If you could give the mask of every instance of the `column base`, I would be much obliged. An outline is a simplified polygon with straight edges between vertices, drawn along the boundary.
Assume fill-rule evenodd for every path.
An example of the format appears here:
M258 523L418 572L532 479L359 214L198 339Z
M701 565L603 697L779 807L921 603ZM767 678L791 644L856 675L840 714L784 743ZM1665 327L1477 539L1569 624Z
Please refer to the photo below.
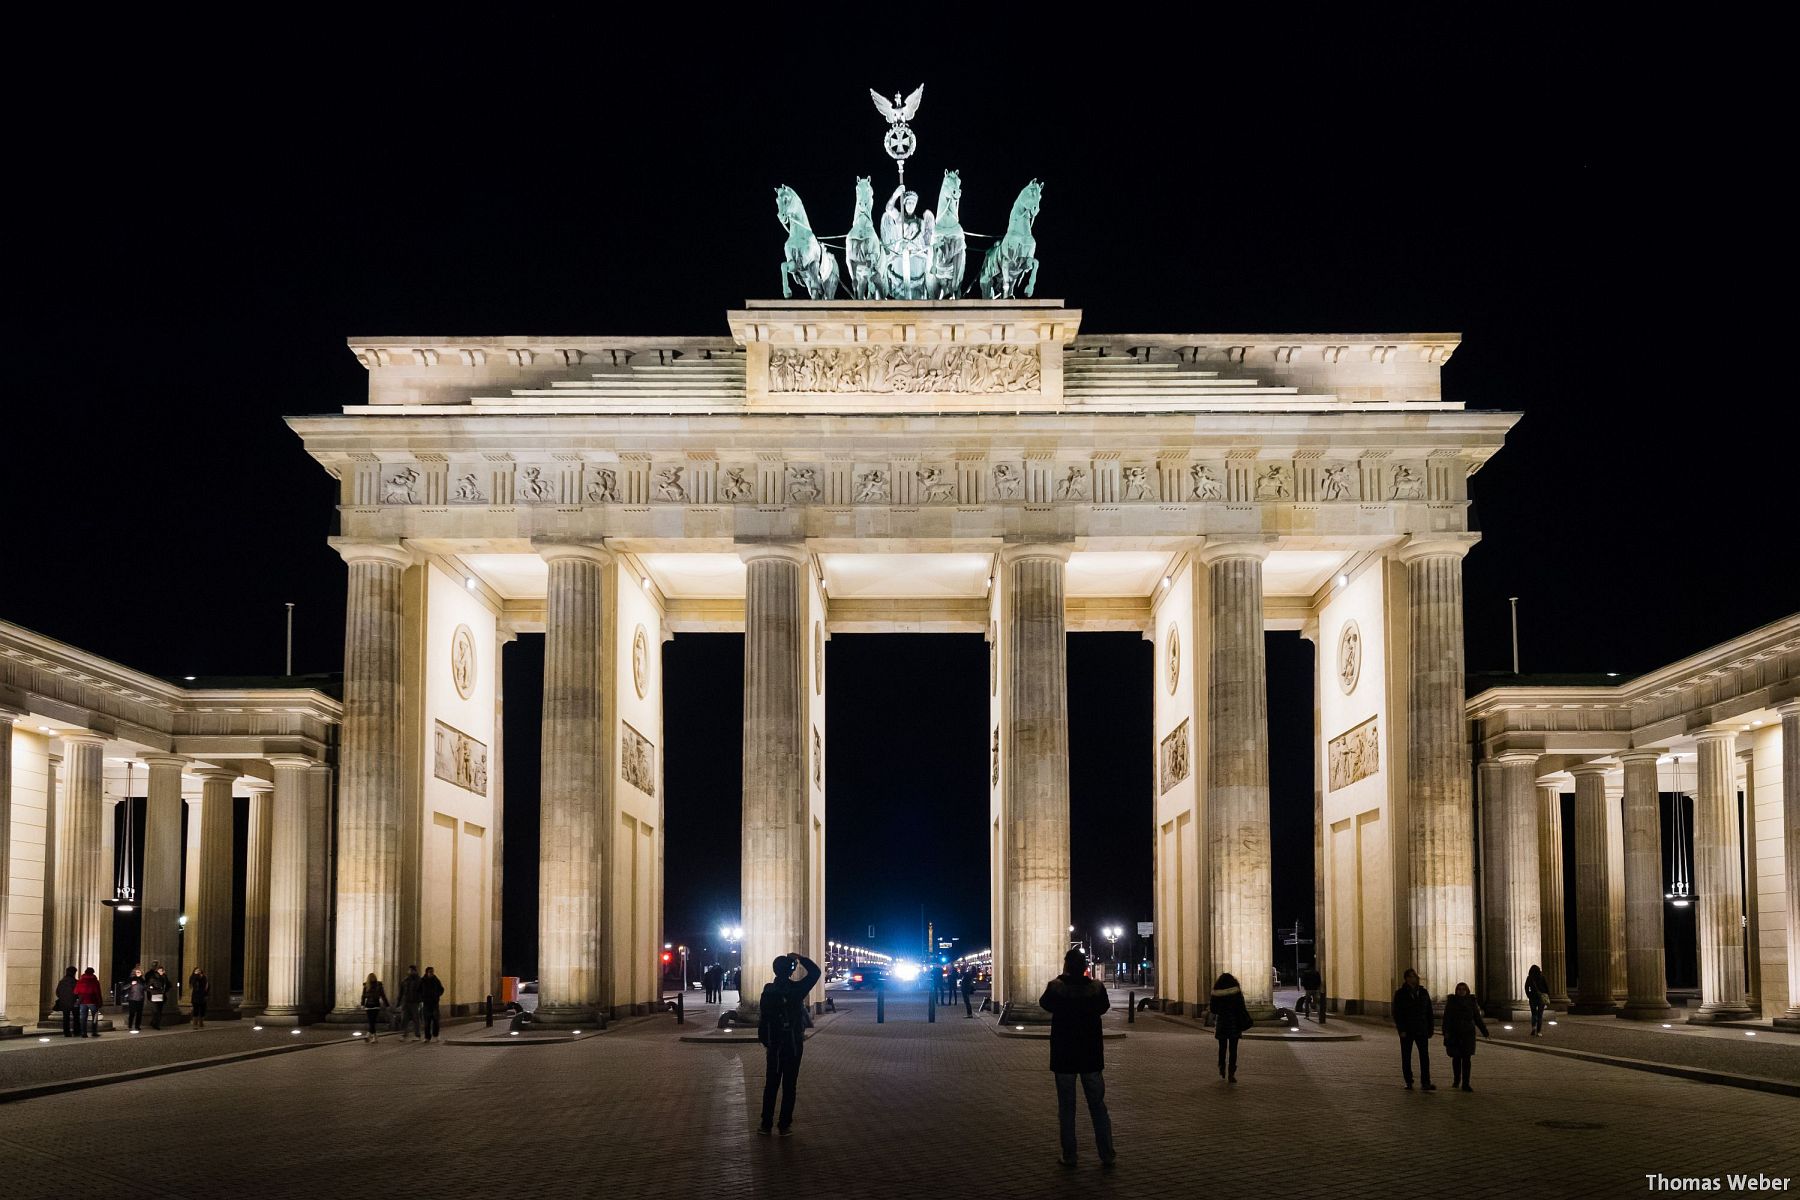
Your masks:
M1531 1018L1531 1010L1528 1002L1510 999L1490 1004L1484 1008L1485 1015L1491 1019L1507 1022L1529 1022Z
M1666 1000L1650 1000L1639 1002L1628 1002L1615 1014L1619 1019L1639 1021L1671 1022L1678 1014L1666 1004Z
M1549 997L1545 1006L1549 1009L1562 1012L1567 1012L1571 1004L1571 998L1565 995Z
M1751 1020L1755 1015L1747 1005L1715 1006L1703 1006L1686 1020L1688 1024L1702 1025Z
M318 1019L320 1023L334 1025L361 1025L367 1027L367 1012L361 1006L355 1007L342 1007L331 1009Z
M605 1027L605 1021L596 1008L576 1005L541 1007L529 1015L529 1024L557 1028L588 1028L600 1029Z
M1247 1000L1246 1009L1253 1021L1273 1021L1278 1010L1272 1001L1251 1002Z
M1050 1014L1034 1002L1009 1001L1004 1006L1000 1019L1002 1024L1023 1025L1048 1025L1051 1020Z
M1790 1009L1785 1014L1775 1017L1772 1023L1774 1028L1787 1031L1800 1032L1800 1009Z
M312 1024L316 1019L311 1010L297 1006L274 1006L264 1009L257 1017L258 1021L265 1025L286 1027Z
M18 1025L0 1024L0 1039L19 1037L23 1035L23 1027Z
M1618 1011L1618 1007L1613 1001L1609 1000L1587 1002L1578 1000L1570 1005L1567 1011L1570 1015L1613 1015Z

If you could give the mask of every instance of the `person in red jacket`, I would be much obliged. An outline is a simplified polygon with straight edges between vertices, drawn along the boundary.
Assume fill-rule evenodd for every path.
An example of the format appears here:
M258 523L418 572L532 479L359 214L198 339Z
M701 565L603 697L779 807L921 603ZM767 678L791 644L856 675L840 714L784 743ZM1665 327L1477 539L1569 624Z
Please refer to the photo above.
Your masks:
M100 1037L98 1018L102 996L101 987L94 968L89 966L75 984L75 995L79 1010L79 1037Z

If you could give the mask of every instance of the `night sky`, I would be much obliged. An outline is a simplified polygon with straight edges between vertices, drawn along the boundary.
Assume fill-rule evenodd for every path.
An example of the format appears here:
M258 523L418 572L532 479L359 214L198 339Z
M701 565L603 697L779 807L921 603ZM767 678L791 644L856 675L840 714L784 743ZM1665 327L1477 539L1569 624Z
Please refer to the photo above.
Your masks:
M725 308L778 293L773 186L794 185L822 230L847 224L855 176L892 177L866 87L910 89L920 79L871 75L822 42L818 71L720 39L627 38L608 28L518 47L518 61L494 62L501 45L369 56L340 39L305 63L110 63L120 102L31 116L16 133L10 276L18 302L0 430L8 515L0 616L156 674L279 674L285 601L297 602L296 672L341 669L345 569L327 545L335 489L279 419L362 402L368 377L343 346L348 335L723 334ZM1017 71L978 70L981 36L955 67L927 75L914 177L962 171L966 226L993 232L1023 182L1045 179L1039 294L1082 307L1089 332L1461 331L1444 390L1471 407L1524 411L1507 447L1471 483L1483 540L1465 563L1470 670L1508 665L1507 595L1520 595L1524 670L1642 672L1794 610L1791 484L1771 448L1793 446L1793 406L1766 386L1781 357L1754 341L1732 271L1764 256L1764 162L1712 138L1669 133L1576 44L1479 63L1453 39L1357 56L1311 32L1244 43L1104 29L1064 57L1022 50ZM967 944L987 944L985 662L979 637L840 636L830 643L828 899L832 935L912 949L921 912ZM1150 917L1150 646L1132 634L1070 637L1074 917L1083 928ZM667 645L667 903L671 935L692 936L736 914L741 640L686 634ZM1311 648L1291 634L1269 636L1276 923L1311 912ZM542 639L526 637L508 650L507 969L530 973L534 951L535 707Z

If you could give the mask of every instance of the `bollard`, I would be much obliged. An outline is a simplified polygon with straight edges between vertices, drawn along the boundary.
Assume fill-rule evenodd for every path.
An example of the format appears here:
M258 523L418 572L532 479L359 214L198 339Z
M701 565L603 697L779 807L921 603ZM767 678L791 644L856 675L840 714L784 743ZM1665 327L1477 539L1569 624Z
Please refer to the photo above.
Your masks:
M1136 1009L1135 992L1128 992L1128 1012L1127 1019L1128 1023L1135 1023L1135 1013Z
M879 984L877 984L877 1010L876 1019L878 1024L885 1022L885 988Z
M936 1014L938 997L934 980L934 986L929 990L928 1003L928 1023L935 1023L936 1019Z
M678 992L676 1013L678 1026L685 1024L685 986L682 991Z
M485 1008L485 1026L492 1029L493 1023L493 1005L491 993L485 997L484 1010Z

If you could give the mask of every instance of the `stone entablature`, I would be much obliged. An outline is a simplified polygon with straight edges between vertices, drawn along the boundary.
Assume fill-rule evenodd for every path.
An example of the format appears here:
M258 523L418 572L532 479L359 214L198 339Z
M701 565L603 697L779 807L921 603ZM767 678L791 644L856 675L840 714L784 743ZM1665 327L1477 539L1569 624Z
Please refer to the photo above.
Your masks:
M1440 372L1460 341L1457 334L1079 334L1081 314L1054 301L980 302L752 302L728 315L732 338L352 338L349 347L370 373L369 406L417 412L470 407L571 413L1037 411L1301 411L1379 406L1392 409L1460 408L1443 400Z
M0 621L0 700L28 712L154 750L200 758L265 758L272 755L300 755L319 762L328 762L343 710L338 700L310 688L186 688L131 669L8 622Z
M1603 755L1637 747L1656 746L1800 697L1800 612L1618 686L1512 686L1487 689L1469 699L1467 711L1481 758L1492 759L1511 750L1547 755Z

